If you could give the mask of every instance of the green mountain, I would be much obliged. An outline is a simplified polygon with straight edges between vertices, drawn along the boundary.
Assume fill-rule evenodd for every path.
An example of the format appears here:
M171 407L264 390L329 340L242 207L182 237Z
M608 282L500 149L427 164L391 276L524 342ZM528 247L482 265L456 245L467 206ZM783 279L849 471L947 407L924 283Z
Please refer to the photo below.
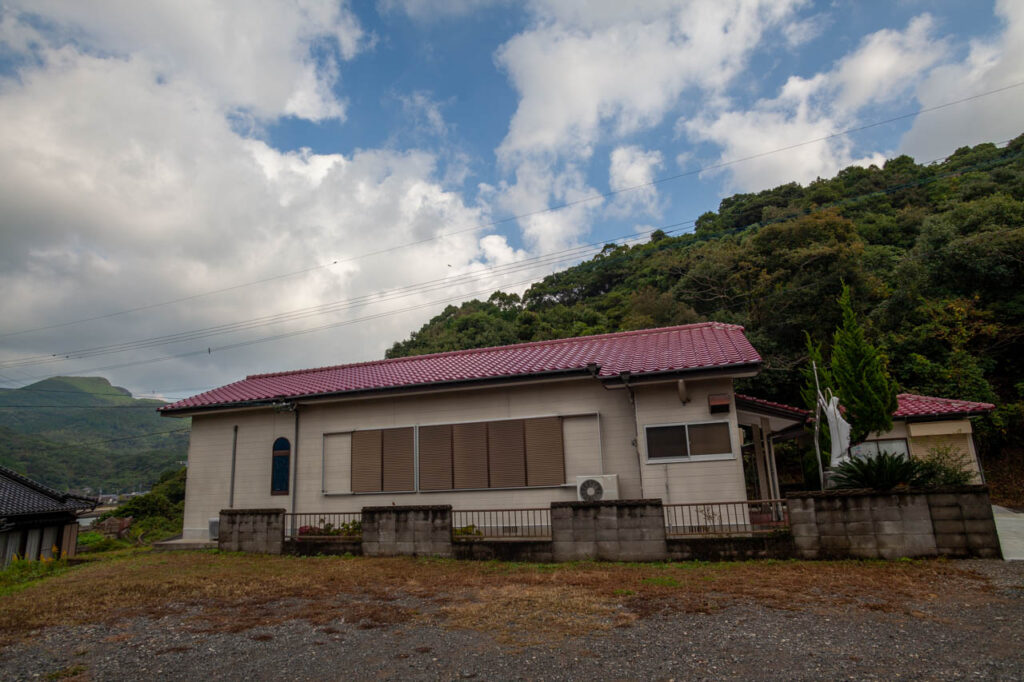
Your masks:
M55 377L18 389L0 389L0 463L54 488L96 492L146 488L157 480L164 471L178 467L187 456L188 422L162 420L155 410L163 401L134 398L126 389L112 386L106 379L98 377ZM163 433L182 428L182 433Z
M998 412L980 425L980 441L989 458L1010 452L1020 457L1024 435L1024 139L1022 135L1003 148L990 144L960 149L942 164L920 165L906 155L890 160L881 167L851 167L805 186L793 183L755 194L739 194L722 200L718 210L700 216L694 233L673 237L657 230L647 243L630 247L611 244L590 260L545 278L520 296L496 291L489 299L452 306L387 351L389 357L710 320L742 324L766 361L764 373L738 387L754 394L799 404L800 366L805 360L805 333L828 344L839 318L838 298L843 282L850 284L858 314L865 322L871 340L885 350L890 369L904 391L998 403Z

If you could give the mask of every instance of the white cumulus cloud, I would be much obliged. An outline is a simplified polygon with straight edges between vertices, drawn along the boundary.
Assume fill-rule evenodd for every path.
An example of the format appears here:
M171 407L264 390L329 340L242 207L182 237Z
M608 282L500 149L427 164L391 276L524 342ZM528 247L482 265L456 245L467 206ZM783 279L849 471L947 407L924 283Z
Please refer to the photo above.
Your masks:
M856 124L858 114L871 106L906 98L936 64L949 56L948 42L934 37L934 21L925 13L912 19L903 31L885 29L865 37L854 51L838 60L832 68L808 78L790 76L775 98L759 100L751 109L742 111L727 108L717 111L708 111L679 125L695 140L714 142L722 149L718 164L743 160L727 167L727 191L754 191L792 181L807 182L819 177L828 177L843 167L854 164L882 163L887 155L878 150L858 157L849 137L832 135Z
M610 210L624 216L639 211L656 216L660 213L659 197L656 186L648 184L655 180L655 171L663 166L663 156L659 150L645 150L635 145L619 146L610 154L609 185L612 191L621 192L614 196Z

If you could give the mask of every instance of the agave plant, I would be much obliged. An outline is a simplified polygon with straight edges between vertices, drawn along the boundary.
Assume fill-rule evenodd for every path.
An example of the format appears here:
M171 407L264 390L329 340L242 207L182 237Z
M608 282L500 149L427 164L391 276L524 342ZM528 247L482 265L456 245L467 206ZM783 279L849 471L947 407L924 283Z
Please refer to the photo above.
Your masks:
M865 488L879 490L890 490L899 486L916 487L921 483L921 468L920 463L901 454L894 454L883 452L876 456L862 459L858 458L845 462L833 470L832 482L836 488Z

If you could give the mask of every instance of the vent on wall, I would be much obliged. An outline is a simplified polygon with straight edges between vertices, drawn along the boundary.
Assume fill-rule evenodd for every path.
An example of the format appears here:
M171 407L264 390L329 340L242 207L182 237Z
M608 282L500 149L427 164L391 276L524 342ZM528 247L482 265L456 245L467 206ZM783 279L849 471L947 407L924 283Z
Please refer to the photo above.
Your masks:
M730 395L726 393L720 394L708 394L708 400L709 412L713 414L718 413L726 413L730 411L731 402Z

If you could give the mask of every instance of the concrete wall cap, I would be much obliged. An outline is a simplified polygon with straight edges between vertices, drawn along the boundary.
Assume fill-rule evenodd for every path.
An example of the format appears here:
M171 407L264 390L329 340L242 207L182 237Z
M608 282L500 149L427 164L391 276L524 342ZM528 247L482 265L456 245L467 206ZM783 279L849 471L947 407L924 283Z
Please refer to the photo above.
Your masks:
M832 489L824 491L795 491L786 493L786 499L831 499L849 497L885 496L894 495L919 494L956 493L987 493L989 489L987 485L968 485L964 486L949 486L930 489L900 488L884 491L869 489Z
M222 509L219 513L223 515L242 515L257 514L261 515L278 514L282 514L286 513L286 509L282 508L262 508L258 509Z
M659 497L652 499L611 500L593 501L589 502L579 501L555 501L550 503L551 509L562 508L585 509L605 507L635 507L655 505L662 506L662 501Z
M406 505L404 506L380 506L362 507L362 513L402 512L425 511L452 511L452 505Z

